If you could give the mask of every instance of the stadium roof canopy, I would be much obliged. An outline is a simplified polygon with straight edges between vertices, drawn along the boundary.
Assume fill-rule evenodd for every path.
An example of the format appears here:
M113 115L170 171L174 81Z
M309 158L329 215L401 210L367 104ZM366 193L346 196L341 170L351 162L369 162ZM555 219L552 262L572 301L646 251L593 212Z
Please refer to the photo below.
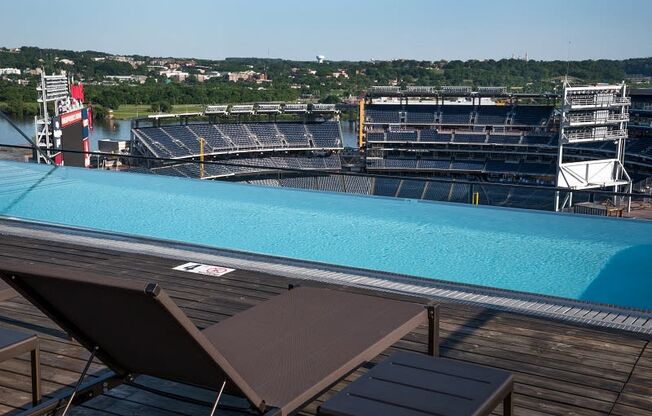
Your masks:
M630 96L652 96L652 88L640 88L638 89L629 89L628 93L629 93Z

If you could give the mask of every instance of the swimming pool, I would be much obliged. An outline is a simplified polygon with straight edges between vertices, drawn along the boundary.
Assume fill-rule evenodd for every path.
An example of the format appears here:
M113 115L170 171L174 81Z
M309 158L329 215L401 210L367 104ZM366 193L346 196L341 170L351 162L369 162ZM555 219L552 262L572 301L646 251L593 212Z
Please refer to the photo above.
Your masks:
M273 188L180 178L68 168L0 161L0 215L206 245L257 253L412 275L422 277L652 310L652 279L650 269L652 254L652 222L633 221L498 208Z

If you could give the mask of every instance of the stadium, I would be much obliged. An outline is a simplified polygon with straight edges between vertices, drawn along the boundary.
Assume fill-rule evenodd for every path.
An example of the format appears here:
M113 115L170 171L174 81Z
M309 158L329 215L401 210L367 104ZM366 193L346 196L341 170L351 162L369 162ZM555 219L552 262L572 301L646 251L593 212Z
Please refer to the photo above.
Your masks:
M270 186L298 188L394 197L549 210L555 210L554 187L557 183L560 128L560 96L556 94L514 94L497 87L481 87L475 92L469 87L406 87L375 87L366 93L359 110L363 117L358 122L360 153L343 153L343 141L338 109L334 105L300 104L212 105L202 114L171 115L135 120L132 132L132 149L139 154L164 161L147 162L146 166L151 173L207 179L218 179ZM645 117L650 96L635 91L631 108L633 133L627 141L623 167L635 189L645 190L652 172L652 146ZM593 136L566 144L563 159L568 163L617 158L617 140L626 136L623 118L601 136ZM604 201L601 196L589 193L576 193L574 203ZM201 169L198 162L202 155L206 162ZM202 138L204 142L203 154L199 146ZM588 134L584 127L578 134Z

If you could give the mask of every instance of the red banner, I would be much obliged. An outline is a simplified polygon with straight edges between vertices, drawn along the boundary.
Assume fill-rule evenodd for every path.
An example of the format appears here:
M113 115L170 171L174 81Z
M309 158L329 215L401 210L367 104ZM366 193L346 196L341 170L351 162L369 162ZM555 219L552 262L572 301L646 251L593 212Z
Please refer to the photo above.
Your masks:
M70 90L72 98L74 98L78 100L83 103L85 101L84 96L84 91L83 84L79 83L80 84L75 84L71 85Z
M82 115L81 110L78 110L64 114L60 116L61 124L61 128L65 127L72 124L83 121L82 120Z

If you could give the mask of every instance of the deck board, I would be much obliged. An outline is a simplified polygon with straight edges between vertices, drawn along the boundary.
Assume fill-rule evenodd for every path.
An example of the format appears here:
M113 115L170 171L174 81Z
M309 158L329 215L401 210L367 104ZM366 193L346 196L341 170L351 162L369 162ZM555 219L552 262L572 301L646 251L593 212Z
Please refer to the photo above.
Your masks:
M444 303L441 307L442 356L511 370L515 376L515 415L652 415L652 350L647 339L638 336L466 305ZM178 260L26 238L3 236L0 246L0 257L59 264L86 270L99 270L116 276L159 283L198 327L203 328L266 300L286 290L289 283L298 283L291 279L263 273L238 270L218 278L171 270L182 261ZM0 302L0 326L40 333L42 337L42 363L45 397L70 387L82 369L88 352L72 341L52 322L20 296ZM123 385L74 409L74 415L124 415L143 414L154 415L207 414L208 406L171 399L131 386ZM0 413L11 413L30 404L29 356L0 363ZM148 377L140 377L137 381L150 386L170 391L208 403L214 398L214 393ZM384 353L376 362L396 348L422 352L426 350L426 327L420 327ZM300 414L313 415L322 401L367 370L360 369L304 409ZM328 286L342 290L363 291L354 288L302 281L302 285ZM105 370L102 364L96 361L91 368L92 375ZM388 297L402 297L387 293L379 294Z

